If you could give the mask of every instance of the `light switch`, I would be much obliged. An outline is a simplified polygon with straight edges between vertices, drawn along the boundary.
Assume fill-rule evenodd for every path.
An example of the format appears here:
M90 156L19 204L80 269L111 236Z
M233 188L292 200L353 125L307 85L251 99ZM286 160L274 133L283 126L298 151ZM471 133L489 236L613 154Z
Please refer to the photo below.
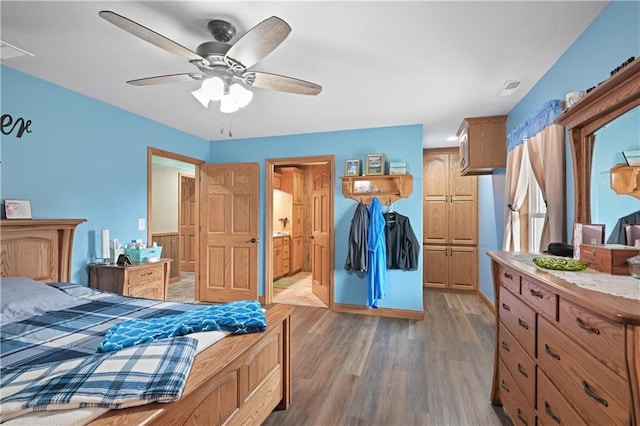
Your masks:
M145 222L145 218L139 218L138 221L138 230L142 231L145 230L146 225Z

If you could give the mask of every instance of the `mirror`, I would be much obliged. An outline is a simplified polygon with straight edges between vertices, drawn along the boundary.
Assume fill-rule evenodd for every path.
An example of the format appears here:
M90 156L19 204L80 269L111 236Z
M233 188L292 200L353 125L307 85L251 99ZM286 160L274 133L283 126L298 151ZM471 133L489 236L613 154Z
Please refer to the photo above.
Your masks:
M592 223L606 224L606 233L607 239L619 218L640 209L640 200L630 195L618 195L611 188L611 168L618 164L627 164L622 151L635 150L640 149L640 107L636 107L603 127L596 131L596 143L594 149L590 189L591 193L591 217Z
M556 123L564 126L568 131L574 171L574 223L593 223L591 216L591 183L592 163L597 131L636 107L640 104L640 57L635 60L601 83L593 90L571 107L565 111L556 119ZM574 229L572 223L570 229Z

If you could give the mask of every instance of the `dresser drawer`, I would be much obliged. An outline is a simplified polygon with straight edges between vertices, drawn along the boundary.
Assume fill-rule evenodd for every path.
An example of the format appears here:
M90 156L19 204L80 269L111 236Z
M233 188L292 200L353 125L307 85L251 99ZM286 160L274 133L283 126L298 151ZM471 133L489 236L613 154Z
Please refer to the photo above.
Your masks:
M569 404L562 395L541 370L538 374L538 392L537 396L538 418L538 425L566 425L570 426L586 424Z
M529 356L502 323L500 323L499 330L499 351L500 357L510 372L528 403L535 408L536 398L535 394L536 384L536 363Z
M624 337L625 329L623 325L600 316L568 301L560 299L559 323L563 330L576 339L582 346L590 351L598 358L607 360L608 365L625 378L626 376L624 349Z
M163 268L162 264L158 263L157 265L151 265L147 267L135 269L128 272L128 285L133 285L152 282L157 282L162 283L164 277Z
M507 288L516 294L520 294L521 276L516 272L512 269L499 264L498 273L498 278L501 285Z
M540 373L544 373L566 399L587 419L593 424L612 425L625 425L630 424L630 403L627 382L578 345L547 320L543 317L538 317L538 341L539 349L538 358Z
M516 296L511 293L503 287L500 287L500 300L499 313L501 320L517 340L531 357L535 359L536 351L536 313Z
M499 367L499 381L501 400L505 409L509 415L514 425L531 426L536 426L536 419L535 410L529 404L506 367L500 360Z
M549 318L555 320L557 319L557 307L558 305L556 293L525 278L522 278L522 299L524 300L536 309L540 313L544 314Z

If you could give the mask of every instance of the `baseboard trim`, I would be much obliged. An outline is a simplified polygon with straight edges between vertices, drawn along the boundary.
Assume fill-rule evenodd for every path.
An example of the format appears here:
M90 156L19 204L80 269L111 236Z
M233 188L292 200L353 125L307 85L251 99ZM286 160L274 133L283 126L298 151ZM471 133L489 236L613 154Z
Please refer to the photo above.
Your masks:
M405 310L385 308L370 308L358 305L334 304L332 309L334 312L347 313L394 318L417 320L424 320L424 312L422 311Z
M489 309L495 316L495 312L496 314L494 303L490 301L487 297L482 291L478 291L477 294L480 299Z

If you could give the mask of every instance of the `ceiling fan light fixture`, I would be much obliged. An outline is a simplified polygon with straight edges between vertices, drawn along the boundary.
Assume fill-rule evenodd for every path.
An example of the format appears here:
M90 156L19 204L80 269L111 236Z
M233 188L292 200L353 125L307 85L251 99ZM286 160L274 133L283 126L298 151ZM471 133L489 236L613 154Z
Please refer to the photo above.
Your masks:
M229 93L233 98L235 102L239 108L243 108L247 106L251 101L253 97L253 92L245 88L240 84L234 82L229 89Z
M220 102L220 111L223 113L233 113L237 111L238 111L239 107L234 98L232 94L227 94L222 97L222 98Z
M191 91L191 93L205 108L209 108L208 107L210 100L210 99L205 90L202 89L202 87L194 91Z

